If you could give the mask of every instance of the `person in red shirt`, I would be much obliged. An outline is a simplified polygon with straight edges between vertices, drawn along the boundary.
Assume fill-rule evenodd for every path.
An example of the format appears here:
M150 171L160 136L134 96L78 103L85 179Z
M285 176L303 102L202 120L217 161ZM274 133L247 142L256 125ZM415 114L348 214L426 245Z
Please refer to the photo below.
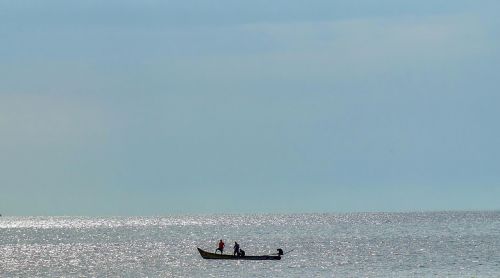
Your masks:
M218 250L219 251L220 251L222 255L224 248L225 244L222 239L221 239L218 244L218 247L215 252L216 254Z

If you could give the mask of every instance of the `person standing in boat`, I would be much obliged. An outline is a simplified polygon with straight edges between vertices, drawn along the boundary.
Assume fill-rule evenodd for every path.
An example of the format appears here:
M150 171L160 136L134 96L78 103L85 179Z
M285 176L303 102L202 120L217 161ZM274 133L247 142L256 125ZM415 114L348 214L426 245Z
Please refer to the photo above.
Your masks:
M233 248L234 250L233 255L235 256L239 256L240 251L240 247L238 243L236 241Z
M218 250L219 251L220 251L222 255L223 253L223 252L225 244L222 239L221 239L218 244L218 247L215 252L216 254Z

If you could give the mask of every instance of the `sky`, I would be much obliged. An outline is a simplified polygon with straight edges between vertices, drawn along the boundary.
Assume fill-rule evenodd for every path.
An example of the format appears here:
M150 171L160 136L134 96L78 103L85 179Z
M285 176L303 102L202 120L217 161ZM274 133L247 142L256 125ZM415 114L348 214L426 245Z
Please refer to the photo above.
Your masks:
M229 0L113 1L44 1L0 0L0 213L4 215L162 215L184 213L274 213L469 210L500 210L500 35L499 1L433 0L412 1L390 0L317 0L235 1Z

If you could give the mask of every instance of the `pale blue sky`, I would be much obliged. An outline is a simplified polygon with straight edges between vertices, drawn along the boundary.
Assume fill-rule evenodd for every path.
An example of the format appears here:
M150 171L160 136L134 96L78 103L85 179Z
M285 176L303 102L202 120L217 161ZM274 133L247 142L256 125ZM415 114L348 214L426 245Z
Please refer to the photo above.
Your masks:
M0 213L11 215L158 215L172 213L255 212L318 212L500 209L500 51L500 1L403 1L399 0L319 1L280 0L276 1L48 1L0 1Z

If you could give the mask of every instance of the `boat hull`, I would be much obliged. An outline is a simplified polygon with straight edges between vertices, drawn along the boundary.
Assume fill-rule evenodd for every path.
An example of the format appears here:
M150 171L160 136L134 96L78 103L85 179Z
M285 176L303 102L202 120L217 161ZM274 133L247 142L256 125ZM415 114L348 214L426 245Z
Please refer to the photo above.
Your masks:
M201 256L205 259L209 259L230 260L280 260L282 256L276 255L272 255L252 256L237 256L221 254L210 253L199 248L197 248Z

